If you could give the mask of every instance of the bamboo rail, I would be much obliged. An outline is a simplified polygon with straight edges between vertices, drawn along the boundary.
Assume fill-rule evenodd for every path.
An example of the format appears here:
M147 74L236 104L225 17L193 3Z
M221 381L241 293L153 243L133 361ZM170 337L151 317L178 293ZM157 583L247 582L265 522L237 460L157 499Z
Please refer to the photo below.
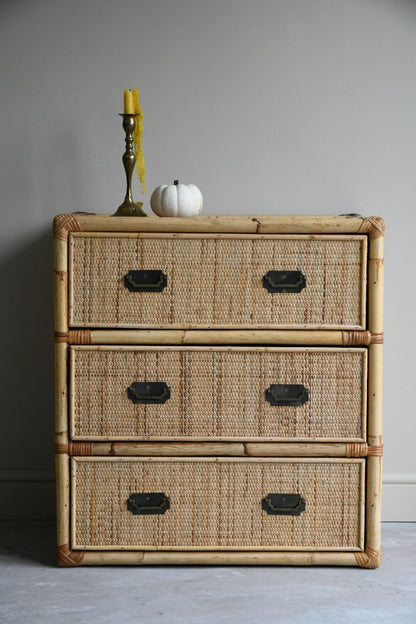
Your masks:
M344 552L292 552L288 551L276 552L263 552L259 551L243 552L178 551L174 552L165 551L113 552L88 551L83 553L83 557L78 565L99 565L111 563L117 565L230 565L326 565L349 566L358 565L354 553Z
M373 456L381 457L383 453L383 445L370 446L362 442L349 442L345 443L329 442L143 442L125 441L121 442L107 441L103 442L85 441L74 441L66 444L56 444L56 453L64 453L74 456L133 456L194 456L198 457L205 456L275 457L339 457L356 458Z
M350 330L247 330L216 330L150 329L146 330L126 329L110 330L70 329L72 330L55 332L55 342L66 342L70 344L113 345L147 345L156 344L172 345L179 344L183 345L202 344L218 345L223 344L251 344L323 346L364 346L383 343L383 332L372 333L368 331Z
M72 566L119 565L274 565L283 565L308 566L312 565L325 566L347 566L378 567L369 565L365 554L360 558L361 553L346 552L270 551L272 552L256 551L213 552L209 551L134 551L72 551L67 546L59 550L59 565L67 567ZM379 563L372 558L371 563ZM359 564L361 560L368 565Z
M229 232L264 234L282 233L295 234L367 234L370 240L382 236L384 231L384 221L379 217L361 217L344 215L336 216L304 216L264 215L260 216L206 215L193 218L180 218L148 216L147 219L131 217L129 219L107 215L92 215L81 213L75 213L71 215L60 215L55 218L55 235L65 239L64 231L115 232L198 232L214 233Z

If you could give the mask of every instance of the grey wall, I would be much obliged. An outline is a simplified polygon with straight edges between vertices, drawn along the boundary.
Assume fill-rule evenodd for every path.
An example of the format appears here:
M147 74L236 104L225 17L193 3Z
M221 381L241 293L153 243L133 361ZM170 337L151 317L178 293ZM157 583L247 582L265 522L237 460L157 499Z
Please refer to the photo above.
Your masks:
M47 517L53 514L52 266L51 219L56 213L78 211L112 213L125 194L121 158L123 143L120 121L123 88L139 86L145 119L143 140L149 191L176 178L199 185L204 195L206 214L336 214L350 211L386 217L385 479L383 515L385 519L415 519L416 463L414 451L415 383L414 349L415 289L412 285L416 194L416 1L396 0L122 0L116 3L96 0L3 0L0 6L1 120L1 245L0 249L2 338L0 469L0 504L2 517ZM30 497L34 505L21 504Z

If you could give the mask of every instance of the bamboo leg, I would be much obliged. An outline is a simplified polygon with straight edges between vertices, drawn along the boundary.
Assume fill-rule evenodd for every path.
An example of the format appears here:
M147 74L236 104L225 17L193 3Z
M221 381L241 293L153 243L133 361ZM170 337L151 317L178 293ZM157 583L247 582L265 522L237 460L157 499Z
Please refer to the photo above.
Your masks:
M69 544L70 540L70 488L69 465L69 456L66 454L56 454L56 491L57 513L57 543L58 549Z
M381 548L381 502L382 480L382 456L369 456L367 460L366 532L366 550L377 553L378 558ZM382 362L383 346L375 344L369 347L369 403L368 436L369 445L382 446Z
M382 458L379 454L367 458L366 519L366 558L361 555L357 555L358 564L366 567L377 567L381 561L381 501L382 479ZM382 402L383 344L371 344L369 348L368 403L368 445L382 448ZM371 333L383 333L383 298L384 276L383 237L370 238L369 257L369 316L368 321Z

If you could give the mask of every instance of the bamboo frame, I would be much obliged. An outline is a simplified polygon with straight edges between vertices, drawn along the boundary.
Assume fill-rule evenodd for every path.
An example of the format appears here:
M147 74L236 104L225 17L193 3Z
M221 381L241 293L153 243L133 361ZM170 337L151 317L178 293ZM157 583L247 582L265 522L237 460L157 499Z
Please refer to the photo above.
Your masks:
M67 368L67 345L64 343L57 343L55 346L55 444L65 446L68 442L68 391Z
M366 217L342 215L336 216L321 215L315 216L300 215L296 216L288 215L269 215L247 216L223 215L205 215L192 218L178 218L149 216L145 219L132 217L126 218L107 215L95 215L80 213L75 213L71 215L59 215L55 220L56 224L67 231L112 232L202 232L210 233L231 232L262 234L280 233L299 234L367 234L370 240L382 236L384 231L384 221L379 217Z
M359 565L366 567L377 567L381 561L381 502L382 480L382 454L368 457L367 462L366 529L366 540L365 557L362 555L358 557ZM368 274L369 285L368 292L368 324L370 332L379 333L383 332L384 261L384 240L382 235L371 239L369 247ZM369 348L368 410L368 443L382 449L383 444L382 431L382 402L383 344L371 344Z
M68 273L67 232L65 228L68 219L57 216L54 221L54 271L55 323L55 336L64 337L68 334ZM67 384L67 345L63 339L55 344L55 444L61 444L65 446L68 442Z
M54 222L55 248L55 268L56 414L57 535L58 564L64 566L113 564L134 565L186 564L223 565L341 565L374 568L381 563L380 537L382 429L383 273L383 247L384 221L379 217L337 216L207 216L189 219L149 217L145 219L115 217L104 215L58 215ZM229 442L76 442L68 439L67 392L67 344L167 345L240 344L334 346L368 346L368 435L367 442ZM93 329L68 328L68 241L70 232L124 232L209 233L334 235L363 234L368 237L367 311L367 329L261 329L249 328L242 330L231 326L225 330L195 329ZM69 456L82 452L92 456L142 457L148 454L155 456L188 456L197 452L198 456L268 457L365 457L366 466L365 529L365 547L362 552L250 551L217 552L207 551L80 551L71 549L69 525L70 497Z
M67 250L68 228L77 228L71 215L60 215L54 219L54 256L55 338L57 338L55 346L55 446L56 450L55 461L56 483L57 537L57 557L58 565L76 565L82 557L72 552L69 546L70 540L70 494L69 457L66 451L69 443L68 430L68 370L66 337L68 333L68 258Z
M67 301L68 275L67 242L59 238L54 238L54 282L55 304L55 332L64 332L68 331L68 308Z
M70 509L70 489L69 466L69 456L66 454L56 454L56 493L57 515L58 522L57 525L57 545L58 549L61 548L70 543L70 517L69 513Z

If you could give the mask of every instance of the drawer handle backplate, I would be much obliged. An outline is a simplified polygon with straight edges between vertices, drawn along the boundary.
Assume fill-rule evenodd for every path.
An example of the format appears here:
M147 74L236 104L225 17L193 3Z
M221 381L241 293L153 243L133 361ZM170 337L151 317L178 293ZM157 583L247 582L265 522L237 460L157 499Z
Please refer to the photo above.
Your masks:
M271 384L269 388L266 391L266 399L272 406L300 406L307 402L309 397L308 390L303 385L297 384Z
M287 515L298 516L305 510L306 504L305 500L301 496L300 494L290 494L284 493L280 494L276 493L269 493L266 497L262 499L262 509L266 511L270 515Z
M127 390L128 398L135 404L164 404L170 397L170 387L164 382L133 382Z
M272 293L297 293L306 287L306 277L299 271L273 271L271 270L263 276L263 287Z
M131 292L161 292L167 285L167 276L160 270L131 270L124 276L124 286Z
M157 514L164 514L170 507L170 498L163 493L154 492L152 493L135 493L131 494L127 501L127 507L134 515Z

